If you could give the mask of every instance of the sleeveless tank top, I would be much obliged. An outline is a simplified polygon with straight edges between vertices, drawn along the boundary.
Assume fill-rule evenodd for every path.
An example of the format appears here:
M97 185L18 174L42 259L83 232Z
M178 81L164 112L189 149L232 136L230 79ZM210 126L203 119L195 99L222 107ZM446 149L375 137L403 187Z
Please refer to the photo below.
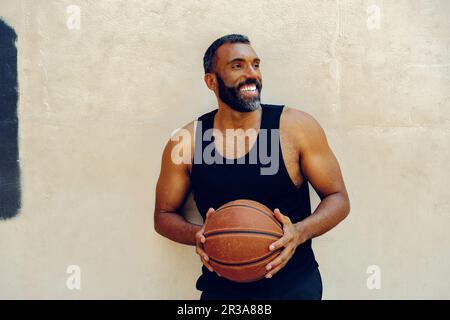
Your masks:
M218 110L216 109L199 117L196 127L194 161L191 172L191 183L194 199L201 216L205 219L206 213L210 207L216 209L230 201L240 199L247 199L257 201L265 205L272 210L279 208L280 212L289 217L293 223L303 220L311 214L311 208L308 182L306 178L299 188L292 181L283 160L279 135L270 133L279 132L280 118L284 106L261 104L262 112L260 128L256 141L247 154L234 160L223 157L215 147L214 138L210 133L214 125L214 118ZM296 285L296 283L318 267L311 245L311 239L298 246L289 263L270 279L264 279L249 283L240 283L228 280L202 266L202 273L196 284L196 288L201 291L207 290L212 291L237 292L252 295L281 293ZM265 157L258 155L258 151L262 153ZM208 160L204 155L210 155Z

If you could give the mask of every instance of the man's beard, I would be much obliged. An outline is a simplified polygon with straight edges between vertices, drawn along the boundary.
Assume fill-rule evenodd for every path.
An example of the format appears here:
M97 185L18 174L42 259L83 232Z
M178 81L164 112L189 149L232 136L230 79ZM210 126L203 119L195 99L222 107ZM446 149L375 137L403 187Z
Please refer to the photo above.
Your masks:
M218 88L219 92L219 96L221 100L233 109L239 112L252 112L260 107L260 96L262 85L258 80L254 79L249 79L241 83L235 87L230 87L226 86L222 78L216 73L217 78L219 87ZM245 85L249 85L250 84L255 84L258 91L258 93L255 97L247 98L241 97L240 88Z

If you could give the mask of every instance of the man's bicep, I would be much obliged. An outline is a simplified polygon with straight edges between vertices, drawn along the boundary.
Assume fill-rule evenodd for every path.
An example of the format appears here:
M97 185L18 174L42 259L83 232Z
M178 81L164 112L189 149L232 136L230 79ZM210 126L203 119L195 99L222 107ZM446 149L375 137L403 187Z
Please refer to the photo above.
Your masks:
M339 164L334 154L329 146L327 139L323 130L316 121L310 124L308 132L304 139L305 144L301 154L301 166L303 173L317 192L321 199L328 195L339 192L344 192L345 188Z
M172 161L171 152L173 145L169 142L164 151L162 159L161 171L156 188L156 211L161 212L173 212L178 210L182 205L190 189L190 176L187 169L186 164Z

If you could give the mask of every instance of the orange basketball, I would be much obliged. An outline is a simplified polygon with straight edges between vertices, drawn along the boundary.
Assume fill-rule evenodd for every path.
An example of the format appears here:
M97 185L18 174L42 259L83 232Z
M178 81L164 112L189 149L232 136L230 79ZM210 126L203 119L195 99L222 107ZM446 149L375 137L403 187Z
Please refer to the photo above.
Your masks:
M219 208L206 219L204 233L205 239L204 248L209 258L210 265L223 277L236 282L252 282L263 278L267 272L265 269L266 265L280 254L281 249L271 252L268 246L283 236L283 229L271 210L259 202L241 199L227 203Z

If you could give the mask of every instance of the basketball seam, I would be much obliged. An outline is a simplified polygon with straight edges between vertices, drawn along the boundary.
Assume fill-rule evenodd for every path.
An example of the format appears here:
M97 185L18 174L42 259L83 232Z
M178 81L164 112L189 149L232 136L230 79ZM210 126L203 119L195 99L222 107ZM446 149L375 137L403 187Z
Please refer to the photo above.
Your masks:
M231 204L233 205L228 205L224 207L222 207L215 211L215 213L227 208L234 207L242 206L244 207L251 208L261 213L265 216L267 217L278 226L281 228L282 228L281 224L272 216L269 215L265 212L258 208L254 207L250 205L240 204Z
M260 231L248 230L231 230L227 231L215 231L207 233L203 233L205 237L209 237L226 234L247 234L245 233L256 234L272 236L278 238L284 235L280 234L274 233Z
M251 260L244 262L234 263L224 262L210 257L210 260L218 264L225 266L250 266L257 263L265 260L269 258L273 255L281 251L283 249L281 248L264 256L255 260Z

